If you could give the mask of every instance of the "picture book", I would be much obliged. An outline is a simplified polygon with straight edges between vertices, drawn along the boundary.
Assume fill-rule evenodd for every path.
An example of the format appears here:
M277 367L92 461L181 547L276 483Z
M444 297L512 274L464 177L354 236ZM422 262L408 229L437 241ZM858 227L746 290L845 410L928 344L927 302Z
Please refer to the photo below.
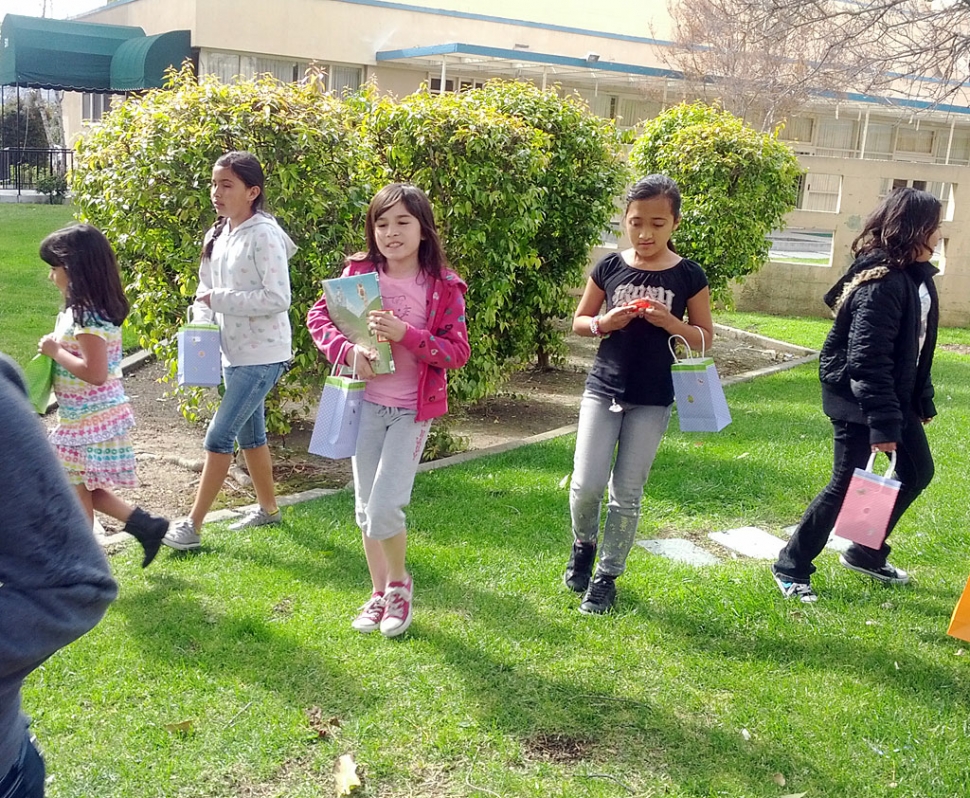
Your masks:
M369 331L367 323L367 315L370 311L383 310L376 271L361 274L324 280L323 285L329 316L340 331L352 342L371 347L377 351L378 358L370 362L375 374L393 373L394 367L390 344L386 339L380 339Z

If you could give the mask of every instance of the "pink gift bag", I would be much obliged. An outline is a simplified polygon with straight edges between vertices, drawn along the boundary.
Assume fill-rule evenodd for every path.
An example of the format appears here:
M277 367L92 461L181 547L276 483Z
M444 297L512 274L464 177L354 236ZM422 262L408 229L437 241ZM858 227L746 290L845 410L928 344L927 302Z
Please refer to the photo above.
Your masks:
M890 477L895 468L896 460L895 452L891 452L889 468L882 477L872 472L876 455L873 451L865 469L855 469L833 530L835 535L873 549L880 549L886 536L890 517L902 483Z

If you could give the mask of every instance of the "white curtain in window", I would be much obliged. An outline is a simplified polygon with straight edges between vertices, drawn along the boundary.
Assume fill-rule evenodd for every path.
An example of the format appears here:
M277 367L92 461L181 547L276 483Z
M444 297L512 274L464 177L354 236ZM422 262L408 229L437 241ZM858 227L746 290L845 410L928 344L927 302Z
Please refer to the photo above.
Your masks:
M240 55L232 53L209 52L207 55L207 74L215 75L222 83L231 83L241 74L240 65Z
M820 119L816 144L818 149L827 151L827 154L844 154L853 152L856 148L857 136L857 122L853 120Z
M339 93L346 91L355 91L360 88L362 79L360 67L333 65L330 69L330 79L329 83L330 89Z

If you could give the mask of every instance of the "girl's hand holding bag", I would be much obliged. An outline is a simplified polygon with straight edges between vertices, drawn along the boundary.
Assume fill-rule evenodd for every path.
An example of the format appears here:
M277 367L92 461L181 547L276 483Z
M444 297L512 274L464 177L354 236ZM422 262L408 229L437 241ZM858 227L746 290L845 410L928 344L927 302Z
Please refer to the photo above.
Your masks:
M52 399L52 390L54 367L54 361L46 355L38 354L28 362L24 369L24 375L28 393L28 398L37 413L41 415L46 414Z
M215 324L198 321L193 316L192 306L189 311L189 323L181 327L177 334L178 357L177 362L177 382L181 386L214 387L222 383L221 358L221 345L219 327Z
M358 378L356 368L357 354L355 349L353 377L336 374L336 368L326 379L308 451L313 454L332 459L341 459L352 457L356 451L356 443L360 420L360 414L366 383Z
M731 416L713 358L704 356L704 331L697 327L701 334L702 348L701 357L690 357L690 344L680 335L669 336L668 346L674 359L671 372L680 427L681 431L702 432L718 432L732 422ZM683 341L689 357L678 359L674 347L675 339Z

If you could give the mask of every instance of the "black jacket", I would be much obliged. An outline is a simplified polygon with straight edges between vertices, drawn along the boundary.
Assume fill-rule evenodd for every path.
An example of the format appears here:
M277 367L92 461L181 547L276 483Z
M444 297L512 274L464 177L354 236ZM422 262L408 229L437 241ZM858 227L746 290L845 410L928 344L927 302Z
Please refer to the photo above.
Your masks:
M825 296L825 300L835 313L835 321L820 354L820 379L822 384L823 410L830 418L868 425L871 443L899 441L904 420L913 411L923 420L936 416L930 371L937 337L939 314L938 297L933 279L938 270L928 262L913 262L904 269L888 267L883 257L877 252L858 259ZM931 300L922 352L918 349L921 315L919 285L925 283Z

